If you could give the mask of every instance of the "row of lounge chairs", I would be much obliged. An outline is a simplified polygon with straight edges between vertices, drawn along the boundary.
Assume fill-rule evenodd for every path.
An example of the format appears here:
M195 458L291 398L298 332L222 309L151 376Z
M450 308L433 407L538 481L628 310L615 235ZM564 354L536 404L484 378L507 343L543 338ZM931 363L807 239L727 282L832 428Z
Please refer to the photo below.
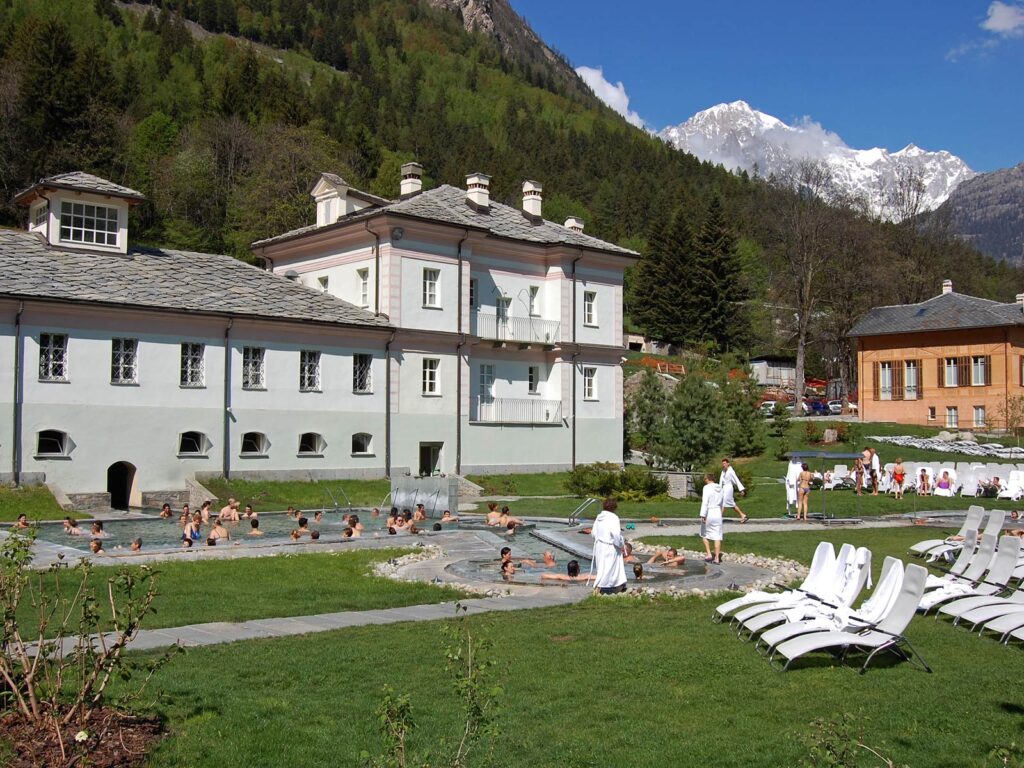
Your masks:
M885 558L878 585L858 609L854 610L852 606L866 585L870 589L871 551L844 543L837 554L830 542L821 542L815 551L808 575L798 588L777 593L756 591L719 605L711 618L720 622L727 619L736 626L738 637L757 638L755 646L768 660L786 670L793 661L816 651L831 651L844 661L854 653L865 655L860 671L864 672L878 654L891 653L904 660L915 660L927 671L932 671L905 637L904 632L915 614L925 590L927 570L919 565L905 565L898 558Z
M922 469L928 479L926 495L953 497L958 494L963 497L975 497L987 495L1014 500L1024 497L1024 465L986 464L974 464L963 462L939 466L923 463L903 462L905 476L902 486L904 493L925 492L921 479ZM823 490L855 487L855 480L852 469L847 465L836 465L823 482ZM897 487L894 477L895 463L888 463L883 466L882 476L879 480L879 490L884 493L896 493ZM949 478L949 488L941 488L937 486L945 474ZM997 477L999 482L998 487L993 483ZM870 480L865 476L866 485Z
M941 440L937 438L931 438L907 436L869 436L869 440L898 446L936 451L942 453L967 455L988 458L998 458L1015 460L1024 458L1024 448L1003 445L998 443L981 443L971 440Z

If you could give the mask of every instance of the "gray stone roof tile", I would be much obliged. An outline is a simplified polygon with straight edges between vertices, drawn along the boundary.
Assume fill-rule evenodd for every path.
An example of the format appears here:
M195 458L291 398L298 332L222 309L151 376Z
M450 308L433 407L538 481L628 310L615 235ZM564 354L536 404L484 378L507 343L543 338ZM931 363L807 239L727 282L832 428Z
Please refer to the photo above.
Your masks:
M494 236L546 245L562 244L609 252L625 256L638 257L636 252L575 231L556 223L545 220L531 220L519 209L493 202L487 211L480 211L467 204L465 191L449 185L441 186L379 208L364 210L339 219L340 225L383 213L395 214L487 231ZM268 245L301 236L318 228L310 226L252 243L254 247Z
M1024 312L1019 304L1013 303L1008 304L951 292L942 294L917 304L897 305L877 307L867 312L856 324L849 335L855 337L946 330L1024 325Z
M140 201L145 199L143 194L133 189L109 181L88 173L77 171L42 178L35 184L15 196L15 202L19 201L38 187L46 187L75 190L131 199Z
M333 296L293 282L227 256L165 249L131 249L126 255L60 249L49 246L38 234L0 229L0 295L78 302L97 302L128 307L246 316L257 318L389 328L387 320Z

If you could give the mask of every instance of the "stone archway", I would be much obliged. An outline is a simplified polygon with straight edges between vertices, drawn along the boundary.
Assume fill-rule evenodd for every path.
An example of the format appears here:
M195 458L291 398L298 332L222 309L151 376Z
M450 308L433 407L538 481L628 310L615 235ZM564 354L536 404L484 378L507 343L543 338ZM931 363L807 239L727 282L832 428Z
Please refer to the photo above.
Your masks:
M138 506L137 492L136 487L136 467L128 462L120 461L110 465L107 470L107 490L110 495L110 506L115 509L128 510L134 500Z

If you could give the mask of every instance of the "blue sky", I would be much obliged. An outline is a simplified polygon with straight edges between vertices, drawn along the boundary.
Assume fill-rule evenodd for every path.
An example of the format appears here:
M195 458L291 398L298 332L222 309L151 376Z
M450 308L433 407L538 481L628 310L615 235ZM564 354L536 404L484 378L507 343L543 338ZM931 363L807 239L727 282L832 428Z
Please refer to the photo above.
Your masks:
M946 149L963 158L974 170L985 171L1024 162L1024 0L900 0L835 3L806 0L781 3L747 0L712 2L658 0L511 0L513 6L549 44L566 54L574 66L600 67L613 97L628 104L650 128L660 129L717 103L740 99L789 123L808 117L841 137L851 148L883 147L896 151L911 142L929 150ZM610 90L621 81L625 94Z

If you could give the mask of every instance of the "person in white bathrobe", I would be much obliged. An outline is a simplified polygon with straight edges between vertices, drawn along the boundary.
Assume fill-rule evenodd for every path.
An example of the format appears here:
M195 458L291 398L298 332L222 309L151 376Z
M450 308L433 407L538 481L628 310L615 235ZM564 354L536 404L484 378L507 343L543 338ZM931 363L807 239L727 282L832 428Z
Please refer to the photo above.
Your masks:
M723 458L722 463L722 471L719 480L723 495L723 509L729 508L734 509L740 516L740 522L745 523L749 517L740 509L735 500L735 491L745 496L745 488L741 482L735 470L732 466L729 458Z
M626 576L623 555L625 544L621 531L620 519L615 512L617 505L613 499L605 499L603 506L603 510L595 519L591 532L594 541L592 571L595 581L595 589L602 594L611 594L626 591Z
M723 498L722 487L714 481L713 475L705 473L700 513L701 525L701 534L707 554L706 561L721 564L721 547L723 536L722 510ZM712 556L711 545L712 540L715 544L715 552Z
M802 470L802 465L800 460L791 458L788 468L785 482L787 503L786 504L786 511L787 515L794 515L798 513L799 500L798 491L799 477Z

